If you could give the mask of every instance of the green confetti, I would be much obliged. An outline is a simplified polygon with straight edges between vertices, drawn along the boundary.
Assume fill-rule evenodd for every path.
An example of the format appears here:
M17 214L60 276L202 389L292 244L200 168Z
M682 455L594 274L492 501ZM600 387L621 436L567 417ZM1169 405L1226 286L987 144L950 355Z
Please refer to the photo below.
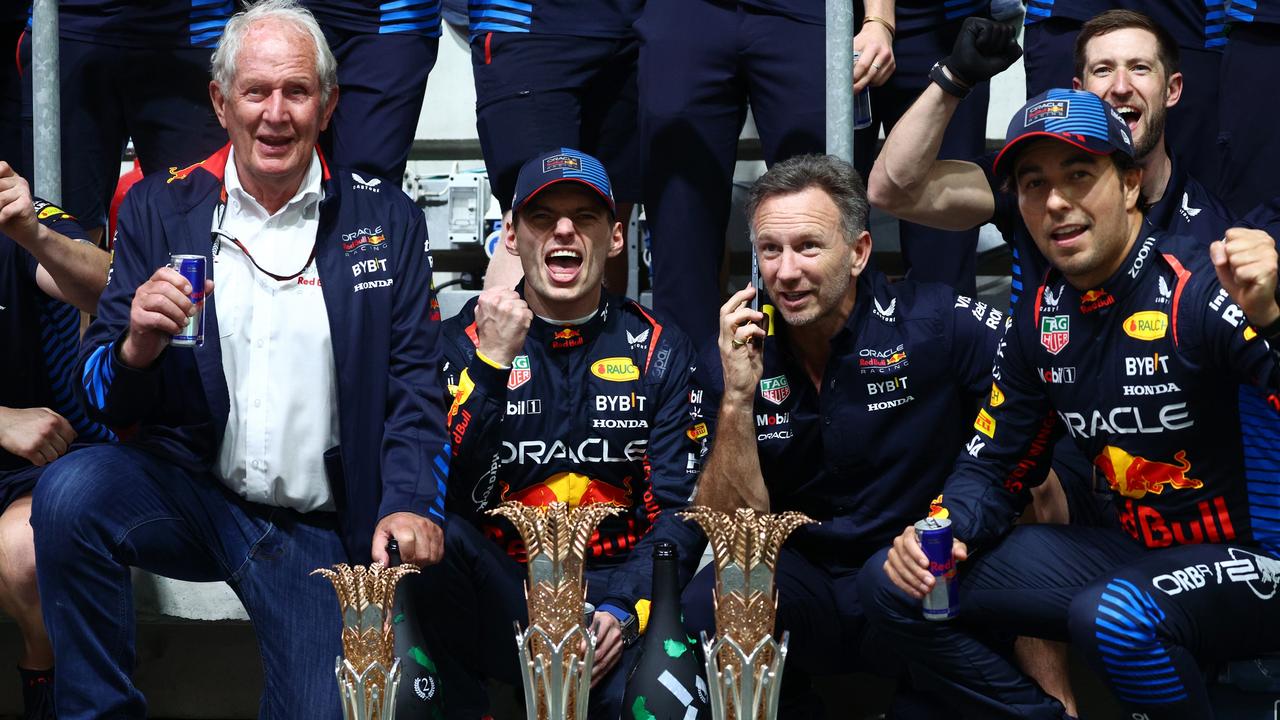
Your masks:
M430 672L437 673L437 667L428 655L420 648L415 646L410 649L410 654L416 662Z
M656 717L647 709L645 696L638 696L635 700L631 708L633 720L656 720Z
M666 654L672 658L679 658L688 650L688 646L684 643L676 639L666 639L663 644Z
M403 612L396 614L393 618L393 624L398 624L402 623L405 619L405 615Z

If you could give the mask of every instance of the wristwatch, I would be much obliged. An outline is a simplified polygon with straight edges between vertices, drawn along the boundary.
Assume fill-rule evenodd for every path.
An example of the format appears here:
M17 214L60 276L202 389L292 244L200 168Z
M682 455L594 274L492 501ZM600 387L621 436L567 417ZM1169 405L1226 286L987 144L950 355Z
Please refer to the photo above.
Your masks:
M944 92L961 99L966 98L971 91L972 87L964 84L957 79L949 75L944 65L944 61L938 61L931 69L929 75L930 80L939 86Z
M619 622L624 646L629 648L639 639L639 622L637 617L634 613L629 613L611 604L604 604L599 609L609 613L615 617Z

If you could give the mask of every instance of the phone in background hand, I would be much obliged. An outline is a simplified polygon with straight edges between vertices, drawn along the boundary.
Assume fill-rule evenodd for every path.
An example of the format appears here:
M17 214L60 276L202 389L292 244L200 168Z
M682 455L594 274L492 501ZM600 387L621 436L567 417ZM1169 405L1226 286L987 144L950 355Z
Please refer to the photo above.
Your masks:
M775 310L770 303L761 302L766 293L759 267L759 262L755 246L753 241L751 249L751 282L756 291L751 301L751 309L764 313L763 328L767 337L773 334L773 317Z

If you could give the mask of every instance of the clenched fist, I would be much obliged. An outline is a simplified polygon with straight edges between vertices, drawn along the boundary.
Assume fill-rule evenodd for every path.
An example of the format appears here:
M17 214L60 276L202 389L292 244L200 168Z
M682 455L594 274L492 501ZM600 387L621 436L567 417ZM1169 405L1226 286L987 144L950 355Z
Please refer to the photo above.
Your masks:
M0 231L26 248L37 238L39 224L28 182L16 173L8 163L0 161Z
M524 299L512 289L502 288L485 289L479 296L475 310L476 329L479 341L477 348L487 359L505 366L510 366L515 356L519 354L534 316Z
M971 17L964 20L950 56L941 61L955 78L970 86L986 81L1013 65L1023 52L1016 39L1016 30L1008 25L983 18Z
M1211 244L1210 252L1219 280L1234 301L1244 312L1250 323L1258 328L1264 328L1280 318L1280 311L1276 298L1277 272L1277 253L1274 240L1266 231L1241 228L1231 228L1226 231L1224 239Z
M23 458L37 466L46 465L66 453L77 434L66 419L57 413L47 408L15 409L0 407L0 447L12 454Z

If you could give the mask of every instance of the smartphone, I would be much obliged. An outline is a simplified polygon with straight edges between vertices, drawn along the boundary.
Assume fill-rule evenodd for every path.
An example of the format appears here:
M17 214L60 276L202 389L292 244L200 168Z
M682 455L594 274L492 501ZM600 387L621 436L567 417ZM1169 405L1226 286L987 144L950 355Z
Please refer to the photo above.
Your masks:
M751 309L764 313L763 326L766 336L773 334L772 322L774 310L772 305L761 300L765 297L765 289L759 267L759 262L754 242L751 245L751 282L756 291L751 301Z

